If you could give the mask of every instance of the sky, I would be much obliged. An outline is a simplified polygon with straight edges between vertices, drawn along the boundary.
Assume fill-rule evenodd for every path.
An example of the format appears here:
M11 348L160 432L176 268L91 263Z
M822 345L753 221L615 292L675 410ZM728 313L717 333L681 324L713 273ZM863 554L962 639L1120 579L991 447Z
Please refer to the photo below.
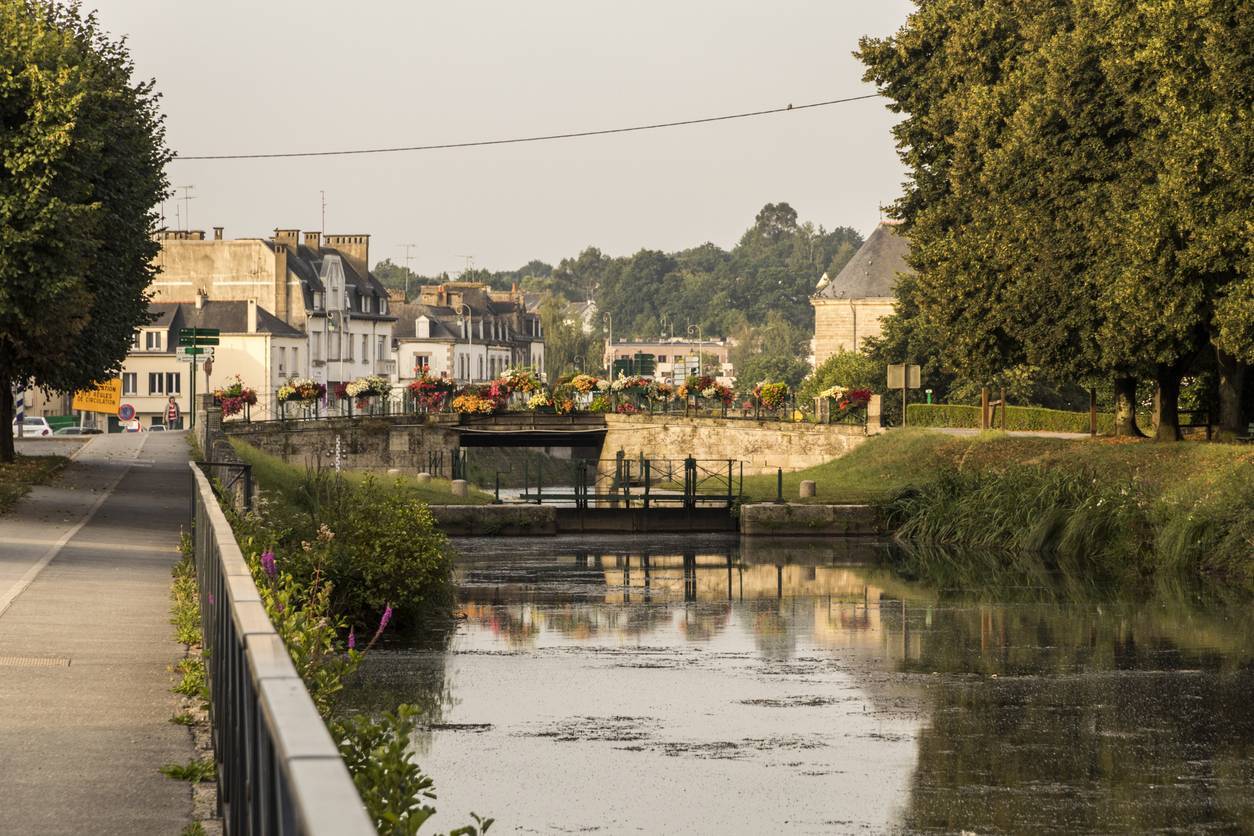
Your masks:
M457 142L626 126L750 111L873 93L852 53L861 35L890 35L913 7L907 0L645 0L615 3L598 0L358 0L352 3L322 0L86 0L108 32L126 36L139 76L157 81L170 147L181 154L270 153ZM516 269L535 257L553 264L592 245L613 256L648 248L671 251L709 242L730 248L765 203L787 201L805 219L828 228L850 226L868 235L905 178L889 132L896 118L879 98L790 113L649 132L521 145L313 159L173 162L168 177L178 196L163 205L168 227L200 229L223 226L227 238L269 236L276 227L371 235L371 263L388 258L422 273L455 272L468 264L493 270Z

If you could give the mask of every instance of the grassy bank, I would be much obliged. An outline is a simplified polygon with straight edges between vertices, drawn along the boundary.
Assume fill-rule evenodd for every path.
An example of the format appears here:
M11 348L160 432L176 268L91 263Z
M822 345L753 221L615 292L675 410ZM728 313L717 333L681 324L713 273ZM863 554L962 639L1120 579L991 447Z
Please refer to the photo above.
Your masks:
M239 457L252 466L254 478L263 491L268 491L287 497L298 496L307 475L305 468L285 462L280 458L260 450L238 439L232 438L230 443ZM408 476L390 476L386 474L369 474L357 471L344 471L345 477L354 484L360 484L369 476L373 476L376 482L395 488L407 497L419 500L430 505L447 505L487 504L493 500L491 495L471 487L469 496L461 497L451 494L450 480L433 478L429 483L419 483L415 478Z
M1162 444L1127 440L1072 440L987 434L962 438L923 430L899 430L874 438L841 459L785 477L785 498L794 499L801 479L816 480L819 502L864 502L884 506L900 538L912 542L985 547L1049 554L1051 565L1102 578L1150 577L1162 571L1220 576L1254 586L1254 448L1236 445L1197 443ZM746 478L746 497L759 501L775 498L774 477Z
M68 459L61 456L25 456L18 454L13 464L0 464L0 514L7 511L34 486L47 483L68 464Z

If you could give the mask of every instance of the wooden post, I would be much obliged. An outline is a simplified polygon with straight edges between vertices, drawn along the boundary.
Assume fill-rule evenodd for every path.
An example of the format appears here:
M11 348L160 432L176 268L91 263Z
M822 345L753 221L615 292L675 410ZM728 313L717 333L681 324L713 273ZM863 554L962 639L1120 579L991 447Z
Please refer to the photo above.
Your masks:
M981 423L980 427L981 431L987 431L990 427L990 422L989 405L990 395L988 387L981 387Z
M1006 391L1004 386L1000 388L1000 402L1001 412L1000 427L1002 431L1007 431L1007 412Z
M1097 408L1097 397L1095 388L1090 388L1089 412L1090 436L1095 439L1098 433Z
M908 426L907 411L907 398L909 378L909 373L910 363L903 364L902 385L902 406L903 410L902 421L902 427Z

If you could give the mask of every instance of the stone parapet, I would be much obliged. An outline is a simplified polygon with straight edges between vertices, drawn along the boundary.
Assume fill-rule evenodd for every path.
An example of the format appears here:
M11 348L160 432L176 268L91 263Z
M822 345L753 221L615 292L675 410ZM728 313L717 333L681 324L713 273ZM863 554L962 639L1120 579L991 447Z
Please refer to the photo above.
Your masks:
M884 521L877 507L866 505L831 505L784 503L755 503L740 508L740 532L746 536L875 536L887 533Z

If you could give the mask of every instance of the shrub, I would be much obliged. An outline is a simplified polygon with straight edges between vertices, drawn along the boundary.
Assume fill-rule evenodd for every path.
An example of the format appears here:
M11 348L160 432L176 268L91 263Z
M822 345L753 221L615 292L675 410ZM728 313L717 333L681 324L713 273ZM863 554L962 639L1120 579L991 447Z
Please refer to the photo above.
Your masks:
M1006 429L1011 430L1021 430L1084 433L1089 432L1089 414L1085 412L1073 412L1035 407L1023 407L1011 406L1006 409ZM960 404L910 404L908 408L908 424L917 427L941 427L978 428L980 424L980 407ZM1113 416L1109 413L1098 413L1098 432L1108 434L1113 432ZM1000 411L994 420L1000 428Z

